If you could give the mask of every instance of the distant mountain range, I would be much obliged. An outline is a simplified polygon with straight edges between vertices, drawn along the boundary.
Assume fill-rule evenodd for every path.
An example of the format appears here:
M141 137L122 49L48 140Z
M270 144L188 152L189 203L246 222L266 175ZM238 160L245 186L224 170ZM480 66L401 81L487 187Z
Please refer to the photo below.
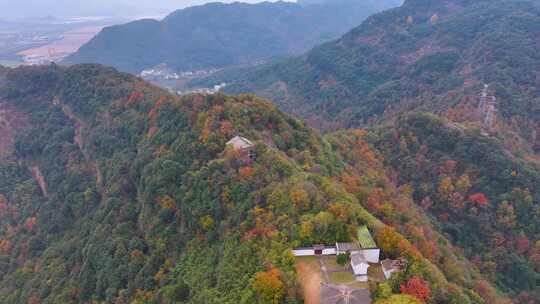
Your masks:
M256 4L236 3L229 4L213 3L179 10L171 14L161 21L153 20L141 20L107 28L85 45L76 53L67 58L66 63L98 63L113 66L123 71L138 73L142 70L164 63L174 70L188 71L217 68L260 61L283 55L299 54L318 44L337 38L372 14L401 4L401 0L366 1L342 0L309 5L301 5L289 2L265 2Z
M489 94L497 98L498 117L509 124L516 120L532 127L519 132L540 152L540 145L536 133L540 132L540 73L540 9L537 1L471 1L463 0L441 1L407 0L403 6L371 17L365 22L339 39L315 48L303 56L256 68L230 71L208 81L212 83L217 80L228 82L227 92L255 92L272 99L284 109L292 110L324 129L365 125L384 116L388 117L400 112L413 109L423 109L441 113L476 106L484 83L490 85Z
M139 14L152 7L147 3L142 3L145 1L135 0L139 2L134 6L135 1L117 0L102 0L86 1L82 3L69 0L22 0L18 1L10 1L8 6L0 12L0 17L11 19L12 18L26 18L30 19L53 15L58 16L121 16Z

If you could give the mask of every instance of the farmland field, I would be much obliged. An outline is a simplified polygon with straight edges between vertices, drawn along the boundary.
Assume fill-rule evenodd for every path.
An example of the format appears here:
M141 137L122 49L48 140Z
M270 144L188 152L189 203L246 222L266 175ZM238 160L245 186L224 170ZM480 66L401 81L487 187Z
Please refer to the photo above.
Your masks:
M22 51L18 53L19 56L32 57L52 57L49 59L59 60L72 53L77 51L80 47L94 37L103 27L101 26L89 26L68 31L63 34L61 39L42 46Z

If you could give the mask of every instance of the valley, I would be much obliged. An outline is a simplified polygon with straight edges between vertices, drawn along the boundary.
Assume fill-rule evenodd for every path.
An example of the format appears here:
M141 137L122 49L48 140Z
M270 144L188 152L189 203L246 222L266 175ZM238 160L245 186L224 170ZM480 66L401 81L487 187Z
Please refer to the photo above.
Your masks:
M170 14L162 20L144 19L125 24L108 27L78 51L64 60L65 63L98 63L112 66L122 71L137 74L164 64L175 73L219 69L226 67L249 65L283 56L301 53L316 45L338 37L373 13L400 5L402 0L363 1L347 0L338 0L302 5L292 2L264 2L255 4L241 3L210 3L178 10Z
M4 20L0 20L0 64L11 67L23 64L29 65L34 64L47 64L51 62L59 62L67 56L75 52L83 45L100 32L103 27L137 18L137 16L115 17L63 17L48 16L36 19L19 17Z
M34 48L20 51L16 55L20 56L25 64L47 64L51 62L58 62L78 50L82 45L86 43L101 31L102 27L98 26L94 27L87 27L79 28L62 33L58 40L52 41L47 44Z

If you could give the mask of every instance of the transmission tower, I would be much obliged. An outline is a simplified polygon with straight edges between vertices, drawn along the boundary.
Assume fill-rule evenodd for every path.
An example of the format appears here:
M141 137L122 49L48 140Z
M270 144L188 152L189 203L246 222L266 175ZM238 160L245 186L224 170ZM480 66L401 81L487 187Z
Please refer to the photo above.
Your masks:
M497 109L496 108L496 104L497 100L495 96L491 95L491 97L488 92L489 85L484 83L484 87L480 96L480 100L478 106L478 112L482 119L483 124L487 128L492 128L495 121Z

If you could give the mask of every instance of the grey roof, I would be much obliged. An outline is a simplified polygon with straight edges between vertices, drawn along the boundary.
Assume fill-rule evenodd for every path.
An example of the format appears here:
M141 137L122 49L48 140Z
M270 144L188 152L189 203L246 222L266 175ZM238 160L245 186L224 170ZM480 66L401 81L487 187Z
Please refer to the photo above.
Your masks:
M351 255L351 263L354 265L364 264L368 264L367 258L365 256L362 252L358 252Z
M381 264L384 269L391 269L397 267L397 261L392 260L388 259L384 259L386 260L381 261Z
M313 246L313 249L316 250L323 250L327 247L326 246L321 244L317 244Z
M225 144L228 145L233 145L235 149L244 149L251 148L253 145L253 143L249 140L244 137L240 136L236 136L230 140Z
M396 260L386 259L382 261L381 260L381 265L384 271L399 270L403 268L405 262L402 260Z
M361 249L357 243L337 243L336 245L336 249L339 251L349 252L358 251Z

